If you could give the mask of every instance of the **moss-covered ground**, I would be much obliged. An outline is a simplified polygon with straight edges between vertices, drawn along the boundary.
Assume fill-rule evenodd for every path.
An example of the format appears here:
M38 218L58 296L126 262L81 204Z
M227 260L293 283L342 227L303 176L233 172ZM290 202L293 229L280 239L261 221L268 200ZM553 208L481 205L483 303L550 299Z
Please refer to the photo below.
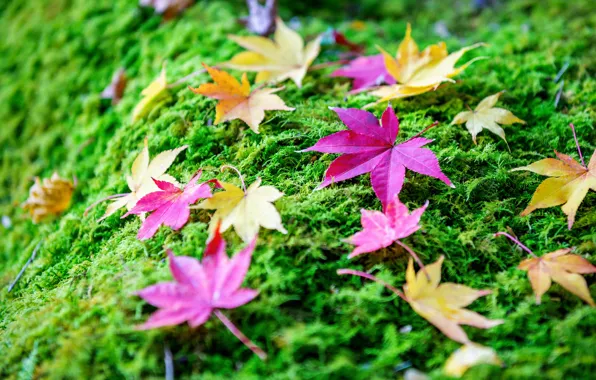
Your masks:
M338 268L370 270L391 283L402 285L407 257L395 247L351 261L346 260L351 247L340 240L360 229L359 209L380 209L367 175L313 192L334 155L295 152L344 127L328 106L361 107L375 99L365 94L346 97L348 81L329 77L331 68L308 73L301 90L288 81L281 96L296 112L269 112L258 136L239 120L212 127L215 102L193 94L182 86L141 121L131 125L129 116L143 89L157 76L164 61L170 78L176 80L200 68L200 63L217 64L242 50L226 38L227 33L245 33L235 19L246 12L243 2L200 1L177 19L166 23L133 0L101 1L77 0L20 0L0 3L0 215L10 218L12 225L0 226L0 376L4 378L158 378L164 375L164 347L170 348L177 377L206 379L247 378L330 378L383 379L400 377L409 365L441 378L443 361L458 347L404 303L378 284L335 275ZM513 0L475 11L471 2L416 1L355 2L295 2L281 8L283 18L299 17L301 34L309 37L335 26L375 54L377 44L394 52L409 21L421 47L442 40L436 33L446 26L451 35L445 38L450 51L482 40L490 45L469 54L490 57L471 66L455 83L441 86L437 91L392 103L402 123L400 138L411 136L436 119L442 124L428 132L443 169L457 186L452 190L436 179L409 173L400 198L411 207L420 207L428 198L430 205L423 218L423 229L406 240L427 263L446 255L442 278L477 288L493 288L495 293L472 304L472 309L507 322L490 330L466 329L473 340L497 349L506 367L481 366L468 371L466 378L526 378L577 379L596 374L596 311L555 284L537 306L525 273L515 267L526 255L504 238L494 239L491 234L509 227L538 254L571 246L594 263L596 246L596 194L590 192L581 206L573 229L568 231L565 217L559 207L537 211L525 218L520 216L542 176L508 170L553 155L553 149L578 157L568 123L574 122L586 156L596 149L595 110L595 15L592 1L537 1ZM200 256L207 237L208 212L194 212L188 225L178 233L165 228L144 244L136 239L139 219L114 216L98 224L104 205L83 216L86 206L100 198L127 190L125 178L147 135L151 154L188 143L189 148L175 163L169 173L185 182L197 168L205 168L205 177L237 182L233 172L218 173L223 163L237 166L251 183L257 176L287 194L276 203L289 234L262 230L246 284L261 291L253 302L226 313L245 333L271 355L262 363L215 318L194 331L186 325L143 332L133 329L154 310L131 292L170 277L162 246L167 245L180 255ZM26 199L33 176L49 177L53 171L79 180L71 209L55 220L34 226L18 205ZM527 125L506 127L511 153L499 138L483 131L476 147L464 127L448 125L456 113L499 90L508 90L499 103L527 121ZM130 79L122 102L114 107L100 99L99 94L119 66L124 66ZM10 294L7 288L42 238L42 249ZM568 62L559 108L553 106L559 85L552 78ZM364 32L350 29L349 20L353 16L367 20ZM229 231L230 253L243 245L237 236ZM337 59L327 48L315 63ZM188 82L194 86L210 80L203 74ZM593 296L596 292L593 276L587 276ZM384 105L371 108L379 117Z

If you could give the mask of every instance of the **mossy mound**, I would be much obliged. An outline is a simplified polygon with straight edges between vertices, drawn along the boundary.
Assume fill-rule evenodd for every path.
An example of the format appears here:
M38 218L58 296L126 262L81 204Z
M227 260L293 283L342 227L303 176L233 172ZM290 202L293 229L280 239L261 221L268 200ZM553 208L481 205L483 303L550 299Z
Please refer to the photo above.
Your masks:
M350 83L329 76L331 68L309 73L300 89L288 81L280 95L296 112L269 112L258 136L239 120L212 127L215 102L179 87L143 120L131 125L129 117L141 90L157 76L165 60L169 78L178 79L200 68L200 63L217 64L242 50L226 38L227 33L244 33L235 18L245 12L243 2L200 1L177 19L166 23L133 0L101 1L76 0L20 1L0 3L0 156L0 215L11 219L13 226L0 227L0 374L5 378L156 378L164 375L164 346L172 351L176 375L187 378L396 378L410 365L441 378L441 364L459 345L447 339L403 302L378 285L336 275L337 268L374 269L383 280L402 285L407 256L393 248L348 262L350 246L340 241L360 229L359 209L381 209L366 175L313 193L333 155L296 152L344 127L328 106L361 107L375 99L364 94L345 97ZM460 75L456 84L444 84L437 91L392 103L401 121L401 139L411 136L436 119L442 125L427 132L445 173L457 186L452 190L436 179L409 173L400 198L412 208L431 201L422 221L424 229L407 240L426 263L446 255L442 279L495 291L472 305L472 309L507 322L489 330L467 329L471 339L497 349L507 367L480 366L469 371L465 378L585 378L596 371L596 311L555 284L537 306L525 274L515 268L526 255L504 239L493 239L492 234L510 227L538 254L570 246L593 262L596 249L596 193L587 194L571 232L560 208L540 210L525 218L519 215L543 177L508 170L553 155L553 149L578 157L568 123L574 122L586 156L596 149L594 14L592 1L545 1L513 0L475 11L470 2L393 2L376 9L372 1L363 1L363 10L373 17L359 33L348 29L353 2L324 1L325 7L300 18L302 36L313 36L333 25L375 54L375 44L394 52L408 22L413 24L413 35L422 47L445 38L450 51L482 40L490 45L469 54L487 56ZM142 332L133 330L153 309L131 292L170 277L162 246L171 247L176 254L200 257L207 235L208 212L194 212L188 225L178 233L164 227L147 243L136 240L139 219L112 217L98 224L104 205L83 216L86 206L103 197L127 190L124 178L147 135L151 154L185 144L190 145L168 172L184 182L201 166L205 177L237 182L232 172L218 173L222 164L236 165L251 183L257 176L287 194L277 204L289 234L263 230L246 283L261 292L253 302L226 314L271 356L264 364L215 319L194 331L185 326ZM71 209L54 221L33 226L18 205L25 200L33 176L49 177L54 170L67 177L79 178ZM499 90L508 90L499 103L526 121L528 125L505 127L511 152L499 138L483 131L476 147L464 127L447 125L458 112ZM129 83L121 103L113 107L98 96L119 66L126 67ZM41 238L44 246L12 292L5 291ZM559 85L552 80L567 62L562 97L557 109L554 104ZM237 235L229 231L230 252L243 246ZM328 48L316 62L336 59ZM209 80L205 74L188 82L194 86ZM281 8L284 19L295 15L295 10ZM298 2L297 11L308 10L308 3ZM383 105L371 109L380 117ZM399 332L409 324L412 332Z

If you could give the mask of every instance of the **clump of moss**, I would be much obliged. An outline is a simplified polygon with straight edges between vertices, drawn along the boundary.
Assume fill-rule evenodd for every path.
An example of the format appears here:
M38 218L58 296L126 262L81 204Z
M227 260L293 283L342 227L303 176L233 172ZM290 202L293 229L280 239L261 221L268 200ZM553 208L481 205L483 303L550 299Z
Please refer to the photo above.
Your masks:
M242 33L235 19L245 11L241 2L200 2L168 24L132 1L95 2L58 0L45 3L27 0L0 4L0 121L0 214L13 220L10 228L1 227L0 284L4 289L14 278L39 240L44 239L43 248L12 292L0 292L0 374L4 377L88 378L93 377L145 378L164 375L163 346L171 348L178 377L227 378L393 378L409 365L441 377L442 362L458 347L380 286L334 274L341 267L376 271L384 280L401 285L407 258L391 250L348 262L349 246L339 240L359 230L359 209L380 209L366 175L313 193L333 155L295 152L344 127L327 106L361 107L374 99L364 93L345 98L348 82L328 76L330 69L308 73L301 90L288 82L281 96L296 112L269 112L258 136L238 121L211 126L215 103L180 87L142 120L130 125L130 114L142 90L168 61L168 77L180 78L200 68L201 61L212 65L228 59L241 49L225 38L228 33ZM457 186L454 190L433 179L409 173L400 198L412 208L431 201L422 221L424 229L409 239L426 263L445 254L444 280L495 290L493 295L472 305L489 318L505 318L506 324L489 330L468 329L471 339L496 348L508 367L479 366L465 374L469 379L488 378L581 378L596 371L594 355L596 311L555 285L536 306L525 274L514 268L525 255L506 241L492 239L492 233L510 227L537 253L570 246L592 260L596 245L596 196L590 192L580 208L574 228L568 232L564 214L557 208L536 211L528 217L518 217L542 178L508 170L551 155L553 149L575 155L575 146L567 125L573 121L585 152L596 149L592 4L586 0L572 2L515 0L479 11L460 3L453 7L439 2L417 3L415 7L387 6L378 14L367 0L360 9L377 18L360 31L349 30L350 1L336 2L301 19L300 34L313 35L334 25L375 54L375 44L394 51L408 21L421 47L442 39L433 33L436 21L447 27L449 49L482 41L490 45L477 53L491 58L474 64L453 84L446 84L434 92L393 103L405 138L437 119L442 124L427 133L446 173ZM262 292L254 302L228 313L241 329L270 353L269 362L261 363L215 320L196 330L181 326L146 332L134 331L152 309L130 292L169 278L162 245L170 246L176 253L200 257L207 235L208 213L196 212L181 232L164 229L146 243L134 237L140 221L113 216L100 224L101 206L83 217L85 207L101 197L126 190L124 178L147 135L153 152L188 144L190 148L175 162L169 173L184 180L201 166L206 176L236 182L232 173L218 173L222 164L235 164L252 182L257 176L287 194L277 203L289 235L263 231L246 283ZM48 176L55 170L62 176L79 178L71 209L54 221L36 226L26 220L17 205L25 199L33 175ZM482 132L475 147L464 128L447 125L458 112L499 90L506 90L501 103L529 124L506 128L511 154L497 137ZM98 96L119 66L126 67L129 84L122 102L114 108ZM556 73L568 62L562 101L555 109ZM233 250L243 245L233 233L227 234ZM194 86L209 80L200 76L188 83ZM326 50L320 59L332 59L335 53ZM280 9L284 17L292 16L291 9ZM379 117L384 106L372 108ZM399 331L410 324L410 333Z

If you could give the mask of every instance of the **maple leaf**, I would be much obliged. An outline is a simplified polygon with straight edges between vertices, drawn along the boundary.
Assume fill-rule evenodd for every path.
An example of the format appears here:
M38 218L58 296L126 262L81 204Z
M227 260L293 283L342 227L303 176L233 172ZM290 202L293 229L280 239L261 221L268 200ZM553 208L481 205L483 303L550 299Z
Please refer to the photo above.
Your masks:
M246 247L230 259L225 252L226 243L217 228L214 235L208 243L203 254L202 261L186 256L174 256L171 250L167 250L171 272L175 281L158 283L136 292L136 294L155 307L159 308L145 323L138 327L142 330L174 325L186 322L193 328L203 325L213 314L220 319L229 330L244 344L262 359L267 358L265 352L255 345L222 313L219 309L233 309L243 305L254 299L258 294L257 290L241 287L250 265L252 255L256 242L256 238Z
M202 84L199 88L193 88L189 86L189 89L195 93L219 100L216 109L216 113L215 124L235 119L242 119L255 133L259 133L258 128L264 117L264 110L280 110L291 111L295 109L287 106L280 97L273 94L283 88L271 89L266 88L257 89L251 92L250 86L245 73L242 77L242 84L229 74L223 71L215 69L203 64L215 83Z
M171 165L179 153L187 149L187 145L171 150L167 150L162 152L156 156L150 161L148 146L148 140L146 137L144 141L144 146L141 152L135 159L131 168L131 174L125 178L131 193L116 194L95 202L86 209L84 215L97 204L110 199L115 199L106 209L105 213L98 221L102 221L113 214L121 208L126 207L129 211L135 206L138 200L147 194L159 190L153 179L169 182L178 186L178 182L171 176L165 173Z
M466 123L466 127L472 136L474 144L476 144L476 135L484 129L487 129L500 137L507 143L504 130L499 124L506 125L510 125L514 123L518 123L525 124L525 122L517 117L509 111L501 108L493 108L504 91L488 96L481 101L473 111L465 111L457 114L451 124L461 124Z
M452 340L465 344L471 342L460 325L467 325L485 329L490 328L503 323L503 320L490 320L479 314L463 308L478 298L490 294L490 290L477 290L460 284L448 283L439 284L441 277L441 266L445 256L441 256L436 262L426 266L426 274L422 270L415 274L413 264L413 259L409 260L406 275L406 283L403 293L391 285L367 273L348 269L341 269L336 272L340 275L353 275L365 278L380 283L410 304L414 311L436 327L445 335Z
M139 5L147 7L151 7L155 9L155 13L163 15L163 20L169 20L175 17L181 13L187 8L191 6L194 2L194 0L139 0Z
M570 156L554 151L558 159L548 158L535 162L530 165L513 169L511 171L527 170L545 176L552 177L545 180L539 185L526 209L520 215L525 216L537 209L563 205L562 209L568 218L568 229L572 228L578 208L590 189L596 192L596 149L594 152L588 165L586 167L576 135L574 126L570 123L581 161L581 165Z
M345 77L353 79L352 89L351 92L363 91L372 87L386 83L392 85L396 83L395 79L390 75L385 66L383 55L382 54L357 58L353 60L347 65L334 71L331 75L333 77Z
M532 258L524 260L519 264L518 269L526 271L536 298L536 304L540 304L542 295L550 288L552 281L557 283L592 306L596 306L590 294L586 281L580 274L585 274L596 273L596 267L585 259L577 255L569 254L573 248L560 249L546 254L540 257L536 256L530 249L508 233L500 232L494 236L506 236L531 255Z
M259 178L247 188L246 187L242 176L236 168L229 166L225 166L221 169L230 168L237 172L242 183L242 189L230 183L219 182L225 191L216 193L211 197L193 208L216 210L211 219L210 228L212 233L221 222L221 230L225 231L232 225L238 235L246 242L252 240L258 233L261 226L267 229L274 229L285 234L287 233L282 223L280 215L272 203L284 195L272 186L261 186L261 179Z
M385 51L380 49L384 56L386 69L398 84L390 86L383 86L371 92L371 94L381 98L379 102L418 95L435 89L442 83L447 81L454 82L451 78L460 73L471 64L484 57L479 57L471 60L459 67L454 67L458 60L468 51L484 45L482 43L462 48L454 53L448 54L446 46L444 42L429 46L421 52L411 36L411 27L408 23L405 36L399 47L395 58Z
M60 214L69 207L74 189L74 185L71 181L61 178L55 171L50 178L46 178L41 181L39 177L35 177L34 182L29 191L29 197L22 205L23 209L29 212L35 224L50 216Z
M247 4L249 12L248 17L243 18L240 20L246 27L250 31L259 35L264 36L268 35L274 32L276 27L275 22L277 15L277 0L267 0L263 6L258 0L247 0Z
M500 366L504 365L502 361L498 356L494 349L474 343L468 343L455 351L446 361L444 367L444 373L453 377L461 377L469 369L474 366L482 364L490 364Z
M146 240L152 237L157 231L162 224L171 227L174 231L182 228L188 221L190 214L190 210L189 206L201 198L208 198L212 196L209 182L215 183L217 188L219 184L216 180L212 180L206 183L197 183L202 173L200 170L182 189L169 182L152 179L160 190L148 194L142 197L131 210L120 218L124 218L132 214L136 215L148 212L153 212L144 221L137 235L138 240Z
M342 46L347 47L351 53L360 54L364 51L365 47L363 45L357 44L347 39L347 37L342 33L336 30L332 30L332 36L335 43L336 44Z
M396 194L392 201L388 203L383 212L361 209L361 223L364 229L345 240L347 242L357 246L348 257L350 259L362 254L376 251L382 248L388 247L395 242L408 251L421 267L423 266L419 258L409 247L399 240L409 236L421 228L419 224L420 218L428 205L428 201L421 207L410 213L405 205L401 202Z
M142 118L149 113L156 103L168 95L168 89L166 75L166 69L164 65L159 77L154 80L149 86L142 90L141 94L143 97L133 110L131 120L134 123Z
M335 182L343 181L370 172L372 186L375 193L380 200L384 207L400 192L404 181L406 168L413 171L439 179L448 185L454 187L451 182L441 171L438 160L431 150L423 147L433 141L417 135L404 142L396 144L395 141L399 131L399 122L392 108L388 107L382 115L381 124L372 113L357 109L332 108L338 115L349 130L338 132L320 139L315 145L302 151L315 151L325 153L339 153L343 155L333 161L325 173L325 179L317 189L323 188Z
M278 16L276 20L276 28L273 41L265 37L251 36L238 36L230 35L229 38L241 46L249 50L238 54L223 65L227 67L243 71L252 71L257 72L256 83L267 81L280 82L289 78L300 88L307 70L319 53L320 48L321 36L310 42L305 47L303 39L294 31L286 26Z
M112 99L112 105L115 105L119 103L123 95L127 82L125 74L124 68L120 68L119 70L115 72L113 76L110 84L102 91L101 96L104 99Z

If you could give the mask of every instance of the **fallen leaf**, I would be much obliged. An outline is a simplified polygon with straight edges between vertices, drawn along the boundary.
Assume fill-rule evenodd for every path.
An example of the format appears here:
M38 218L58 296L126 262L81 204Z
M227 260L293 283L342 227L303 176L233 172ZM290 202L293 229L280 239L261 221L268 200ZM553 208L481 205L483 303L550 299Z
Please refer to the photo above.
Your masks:
M194 3L194 0L139 0L139 5L147 7L155 8L155 13L163 15L163 20L169 20L177 16Z
M227 67L243 71L249 71L258 72L256 79L257 83L266 81L279 82L289 79L293 80L297 86L301 87L303 79L309 67L319 53L320 48L321 36L310 42L304 48L304 42L300 35L285 25L279 16L276 20L276 28L273 40L264 37L252 36L229 36L230 39L248 50L236 55L228 62L223 65Z
M419 224L420 218L428 205L428 203L410 213L405 205L401 202L396 194L391 202L389 202L383 212L361 209L361 223L364 229L346 240L346 242L357 246L347 258L352 258L365 253L373 252L391 245L399 240L409 236L421 228Z
M474 343L468 343L455 351L447 360L444 366L443 370L446 375L454 377L461 377L469 369L474 366L482 364L490 364L500 366L504 365L494 349Z
M186 145L172 150L167 150L162 152L156 156L150 162L147 137L144 141L144 146L141 152L135 159L131 168L131 175L126 178L130 193L118 194L102 199L88 207L85 214L98 203L108 199L115 199L106 209L105 214L97 221L101 221L115 213L119 208L126 207L129 211L135 206L138 200L147 194L160 190L152 179L157 179L161 181L169 182L179 187L178 182L171 176L165 173L180 152L184 151L187 147Z
M536 256L531 250L514 237L507 233L499 232L494 236L506 236L527 252L533 257L522 261L517 268L526 271L536 298L536 304L540 304L542 296L550 288L552 281L557 283L592 306L596 306L590 294L586 281L580 274L587 274L596 273L596 267L587 260L577 255L569 254L572 250L571 248L561 249L546 254L540 257Z
M473 111L465 111L457 114L451 124L461 124L466 123L466 127L472 136L474 144L476 144L476 135L484 129L487 129L500 137L506 142L505 132L499 124L506 125L510 125L514 123L518 123L525 124L525 121L518 118L510 111L500 108L493 108L504 91L502 91L487 97L482 100Z
M535 162L530 165L513 169L511 171L527 170L542 175L550 177L542 182L536 190L528 206L520 215L525 216L537 209L563 205L562 209L568 218L568 229L572 228L578 208L590 189L596 192L596 149L594 152L588 165L586 167L573 125L571 125L582 164L580 164L570 156L554 151L558 159L548 158Z
M215 182L218 187L217 181L210 181L206 183L196 183L202 174L200 170L182 189L169 182L152 179L160 190L148 194L139 199L135 206L125 214L122 219L132 214L138 215L148 212L152 212L143 222L137 236L138 240L146 240L152 237L157 231L162 224L171 227L174 231L182 228L188 221L190 214L190 210L189 206L195 203L199 199L204 198L208 198L212 196L209 182Z
M386 83L392 85L396 83L395 79L392 77L386 69L383 56L380 54L378 55L356 58L347 65L335 71L330 75L333 77L345 77L353 79L352 92L363 91L372 87Z
M34 182L29 191L29 197L22 205L23 209L29 212L35 224L50 216L61 214L64 211L69 207L74 189L73 183L70 180L62 179L55 171L50 178L46 178L41 181L39 177L35 177Z
M241 20L248 30L259 35L264 36L268 35L274 32L276 27L275 22L277 15L277 0L266 0L265 4L262 6L259 0L247 0L249 15Z
M337 45L343 46L348 48L351 53L361 54L364 50L365 49L363 45L360 45L355 43L348 40L345 35L340 32L336 31L338 30L333 30L332 33L334 41Z
M338 132L320 139L315 145L304 150L326 153L339 153L343 155L333 161L325 173L325 179L317 189L323 188L335 182L343 181L370 172L372 186L375 193L380 200L384 207L400 192L404 181L406 168L413 171L439 179L448 185L454 187L451 182L442 172L435 154L429 149L422 147L433 141L428 139L416 136L396 145L395 141L399 131L399 122L392 108L388 107L383 114L381 124L372 113L357 109L332 108L338 115L349 130Z
M403 293L396 288L367 273L348 269L341 269L336 272L340 275L349 274L365 278L380 283L410 304L414 311L436 327L445 335L452 340L465 344L471 342L460 325L467 325L485 329L493 327L503 323L503 320L490 320L479 314L464 308L478 298L490 294L490 290L476 290L461 284L449 283L439 284L441 277L441 266L445 256L441 256L435 263L425 266L427 274L421 270L415 275L412 258L410 259L406 273L406 282Z
M189 89L195 93L219 100L216 109L216 116L214 124L236 119L242 119L255 133L259 133L258 127L264 118L264 110L280 110L291 111L295 108L288 107L279 96L274 94L282 88L274 89L262 88L251 91L250 86L245 73L242 77L242 84L229 74L223 71L215 69L203 64L215 83L202 84L199 88L193 88L189 86Z
M451 78L457 75L474 62L484 58L478 57L457 68L455 66L458 60L468 51L484 45L480 43L463 48L448 55L446 44L442 42L429 46L421 52L411 36L411 27L408 23L405 36L399 47L395 58L388 53L381 49L385 60L386 69L398 84L387 86L383 86L371 92L371 94L381 98L379 102L418 95L435 89L442 83L447 81L454 82Z
M406 380L430 380L430 376L429 376L425 373L418 370L414 368L409 368L405 371L403 379Z
M158 101L164 99L168 94L165 64L159 77L152 82L149 86L144 89L141 93L143 97L133 110L132 115L132 123L134 123L142 118L151 111Z
M267 229L274 229L282 233L287 233L282 223L280 215L272 203L284 195L272 186L262 186L260 177L246 189L242 176L238 171L242 184L242 189L230 183L219 182L225 191L216 193L210 198L204 201L194 208L216 210L211 219L210 230L213 232L217 226L221 224L221 232L225 231L232 225L238 235L246 242L252 240L258 233L261 226Z
M256 238L245 248L230 259L225 252L226 243L217 228L214 235L208 243L203 254L202 261L186 256L174 256L171 250L167 250L170 268L174 281L155 284L139 291L136 294L155 307L159 308L145 323L138 327L142 330L175 325L186 322L193 328L203 325L213 314L221 320L228 329L244 344L262 359L266 359L266 354L246 337L219 309L233 309L248 303L258 295L257 290L241 287L250 265L253 251L256 243Z
M119 70L115 72L113 76L110 84L102 91L101 96L104 99L112 99L112 105L115 105L119 103L123 95L127 82L125 74L124 68L120 68Z

